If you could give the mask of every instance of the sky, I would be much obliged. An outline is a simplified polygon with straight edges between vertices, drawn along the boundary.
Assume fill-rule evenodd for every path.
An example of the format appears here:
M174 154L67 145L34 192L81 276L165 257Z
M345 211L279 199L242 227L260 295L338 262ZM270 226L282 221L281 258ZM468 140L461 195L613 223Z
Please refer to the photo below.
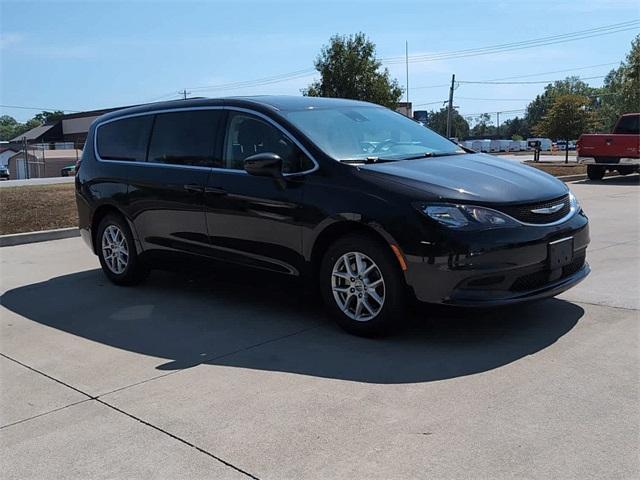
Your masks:
M571 74L583 77L601 77L623 60L640 28L574 41L488 55L438 59L432 56L445 52L477 48L570 33L640 19L640 4L637 0L441 1L308 1L304 0L222 1L58 1L0 0L0 105L0 112L25 122L41 109L75 111L122 106L176 98L183 88L192 96L216 97L234 95L283 94L296 95L318 75L311 72L316 56L333 35L363 32L377 45L377 56L383 60L405 56L405 41L409 51L409 99L416 109L438 109L447 98L452 73L462 82L522 77L511 81L541 81L561 79ZM508 85L459 83L453 101L463 115L522 109L544 88L544 84L514 84ZM228 85L301 71L285 81L250 86ZM406 83L405 63L401 61L383 63L403 87ZM594 87L602 85L602 77L585 80ZM502 113L501 121L519 113Z

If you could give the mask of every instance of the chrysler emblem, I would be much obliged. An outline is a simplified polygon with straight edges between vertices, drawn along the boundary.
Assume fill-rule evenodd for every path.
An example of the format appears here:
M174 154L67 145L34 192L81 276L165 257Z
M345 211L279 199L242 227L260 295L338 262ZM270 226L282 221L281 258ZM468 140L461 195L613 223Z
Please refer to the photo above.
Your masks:
M548 207L536 209L532 209L531 212L535 214L550 214L555 213L561 209L563 208L564 204L562 203L560 204L559 204Z

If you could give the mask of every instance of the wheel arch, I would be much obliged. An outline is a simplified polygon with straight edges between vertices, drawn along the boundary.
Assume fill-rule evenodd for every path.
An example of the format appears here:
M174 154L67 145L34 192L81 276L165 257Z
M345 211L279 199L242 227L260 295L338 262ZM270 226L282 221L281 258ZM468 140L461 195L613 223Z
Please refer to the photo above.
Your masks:
M344 220L335 222L325 227L315 238L310 251L310 257L311 271L314 276L318 273L323 256L332 244L341 237L351 234L361 234L366 235L378 241L389 249L389 251L392 255L396 252L392 249L392 245L398 248L394 239L385 231L379 227L361 222L352 220Z
M139 240L133 224L123 211L114 205L112 204L102 204L96 208L92 216L91 223L91 240L94 253L97 253L97 231L101 221L109 214L115 214L125 219L133 235L136 246L137 252L140 253L141 249Z

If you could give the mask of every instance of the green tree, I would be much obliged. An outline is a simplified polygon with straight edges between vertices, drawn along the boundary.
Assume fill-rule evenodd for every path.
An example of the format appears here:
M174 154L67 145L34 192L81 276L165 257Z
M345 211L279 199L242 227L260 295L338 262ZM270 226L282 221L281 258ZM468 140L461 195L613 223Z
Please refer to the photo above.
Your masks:
M447 108L443 108L439 111L432 111L428 113L427 124L428 127L446 137L447 123ZM463 140L469 136L470 128L468 123L454 107L452 114L452 136L456 137Z
M496 127L492 125L491 115L487 113L483 113L477 117L476 122L477 122L471 130L471 135L474 137L481 137L492 136L496 134Z
M577 77L568 77L564 80L560 80L546 86L543 93L539 95L528 105L525 117L527 124L533 126L538 124L549 111L556 97L567 94L584 96L590 100L590 104L595 107L596 103L596 96L598 89L591 87Z
M572 94L556 96L548 112L538 124L534 126L534 131L537 135L544 136L556 139L564 139L568 145L568 140L578 138L583 132L591 130L595 123L595 117L594 113L590 108L590 99L584 96ZM566 147L565 152L565 163L568 163L568 150Z
M510 138L514 140L521 140L530 136L530 130L528 125L525 119L516 116L503 122L501 126L501 135L506 138Z
M0 116L0 140L7 141L12 139L33 128L39 124L31 120L24 124L19 122L12 117L7 115L2 115L4 116Z
M32 119L36 121L41 125L52 122L54 122L64 116L64 111L57 110L52 112L50 111L43 111L37 114Z
M394 109L402 96L403 90L395 79L391 79L387 69L381 69L381 62L375 58L375 46L362 32L354 35L342 36L337 34L331 38L329 45L323 47L314 64L321 76L320 80L314 82L302 91L303 95L315 96L347 98L372 102Z
M625 60L618 68L611 70L605 78L603 87L598 93L598 118L603 131L610 132L621 114L640 111L640 34L631 42L631 49Z

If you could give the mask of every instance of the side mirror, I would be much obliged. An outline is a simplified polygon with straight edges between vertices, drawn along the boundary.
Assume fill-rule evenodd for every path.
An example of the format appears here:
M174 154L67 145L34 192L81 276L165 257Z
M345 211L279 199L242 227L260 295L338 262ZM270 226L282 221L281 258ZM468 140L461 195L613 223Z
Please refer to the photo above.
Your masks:
M244 167L245 171L252 175L259 176L265 176L272 177L276 179L280 179L283 178L282 171L283 161L277 154L265 152L267 153L260 153L247 157L244 162Z

